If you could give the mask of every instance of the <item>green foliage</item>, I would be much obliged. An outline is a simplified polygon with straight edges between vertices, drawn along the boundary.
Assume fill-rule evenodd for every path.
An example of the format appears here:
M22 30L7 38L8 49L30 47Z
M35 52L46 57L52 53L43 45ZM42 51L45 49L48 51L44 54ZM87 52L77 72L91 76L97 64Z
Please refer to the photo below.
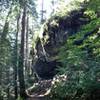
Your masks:
M93 95L90 93L97 89L100 89L100 85L99 81L100 77L100 56L100 36L99 32L100 18L98 18L94 10L86 10L85 14L90 17L91 21L87 24L82 26L77 34L74 35L69 37L69 38L65 44L65 45L60 48L59 59L60 62L62 62L63 66L58 69L60 75L66 74L67 75L67 79L65 82L61 81L54 84L52 90L52 95L54 98L58 98L58 100L64 99L73 100L85 100L91 95ZM79 45L75 45L74 42L79 40L82 40L82 43Z
M29 28L27 29L29 30L25 29L29 32L27 33L33 33L33 26L35 25L34 29L35 31L37 26L38 26L35 20L36 20L37 16L35 1L36 0L1 0L0 3L0 35L0 100L4 100L8 99L10 100L9 98L13 93L13 97L14 99L14 94L17 95L14 92L14 87L15 87L19 88L14 84L18 82L17 78L15 80L15 74L16 76L17 77L17 70L15 73L15 69L17 69L18 62L18 58L16 53L18 49L18 53L19 55L19 50L20 38L19 38L22 28L21 30L21 26L22 20L21 22L22 15L22 11L24 6L26 6L27 12L27 16L28 18L26 20L29 18L29 23L27 22L24 24L28 24L27 23L30 25L25 25ZM17 37L15 34L18 32L18 40L19 41L15 40ZM29 34L29 40L31 40L32 34L31 35ZM20 20L18 23L18 19ZM18 47L16 46L14 45L18 45ZM24 77L27 79L28 80L27 77ZM28 84L29 82L27 81L27 82ZM32 24L35 23L34 25ZM18 24L20 25L17 25Z
M55 93L52 95L57 95L57 97L64 98L66 98L70 96L71 98L68 100L72 99L70 100L75 100L76 98L80 98L76 100L81 100L86 94L89 95L93 89L100 89L100 86L98 81L100 77L98 77L98 76L100 72L100 67L99 69L100 63L99 64L100 56L97 60L97 57L94 56L93 58L88 56L90 55L89 54L87 50L89 49L89 48L86 50L82 50L81 46L72 46L72 44L69 45L67 42L67 46L64 48L63 49L60 53L60 60L63 64L63 67L59 68L60 73L58 74L67 74L68 79L64 82L56 83L53 88L53 91L51 92ZM76 94L80 92L81 92L83 93L78 95ZM68 40L71 41L73 40ZM69 47L70 45L70 49ZM81 95L81 97L79 96Z
M4 27L0 40L0 70L1 68L0 73L0 89L1 93L0 94L0 98L7 98L7 89L8 91L10 84L9 79L9 75L10 69L9 71L11 64L11 47L9 39L8 40L7 36L9 32L8 33L9 28L8 25L10 25L6 23L6 25Z
M60 6L59 4L59 8L58 6L53 16L57 16L62 18L65 17L69 16L69 13L74 10L77 10L81 8L80 2L82 3L84 0L80 1L76 0L74 1L72 1L69 3L68 4L64 2L61 2Z
M98 11L100 11L100 1L98 0L89 0L88 8L97 12Z
M25 100L19 96L17 100Z
M97 14L92 10L89 9L85 11L85 14L91 18L92 19L93 19L97 18Z

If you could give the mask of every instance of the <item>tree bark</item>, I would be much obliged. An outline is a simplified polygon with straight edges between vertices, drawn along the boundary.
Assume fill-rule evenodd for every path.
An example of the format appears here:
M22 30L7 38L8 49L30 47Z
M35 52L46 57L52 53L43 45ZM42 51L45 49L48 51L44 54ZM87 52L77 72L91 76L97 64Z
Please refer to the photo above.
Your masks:
M29 25L28 27L29 22L29 18L27 14L27 16L26 29L26 55L25 66L27 71L29 71L28 65L29 53L29 49L28 51L29 45L28 44L29 40L29 36L28 29Z
M20 95L22 98L25 98L26 94L25 91L25 87L24 74L24 48L25 36L24 38L25 34L25 30L26 18L26 7L24 6L22 18L21 27L22 25L21 36L21 44L20 51L19 60L18 73L19 81Z
M18 39L19 27L19 23L20 15L18 15L17 22L17 30L16 34L15 47L15 59L14 72L14 84L15 96L15 100L18 98L18 86L17 82L18 68Z

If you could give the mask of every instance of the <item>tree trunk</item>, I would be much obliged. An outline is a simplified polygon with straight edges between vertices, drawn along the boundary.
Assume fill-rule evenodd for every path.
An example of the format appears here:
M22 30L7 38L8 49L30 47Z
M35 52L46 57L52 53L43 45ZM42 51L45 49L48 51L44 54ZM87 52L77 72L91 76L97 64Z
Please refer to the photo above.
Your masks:
M28 29L29 25L28 27L29 22L29 18L27 14L27 16L26 29L26 55L25 66L27 71L29 71L29 70L28 66L29 68L28 64L29 54L29 50L28 52L29 44L28 46L29 38L28 40L29 36Z
M45 20L44 15L46 12L46 10L44 10L44 0L42 0L41 7L41 24L43 24Z
M25 36L24 38L25 34L25 27L26 21L25 23L26 19L26 7L24 7L23 12L22 20L21 24L22 28L21 33L21 45L20 49L19 62L18 71L19 81L20 95L22 98L25 98L26 95L25 91L25 87L24 74L24 48Z
M19 27L19 23L20 15L18 15L17 22L17 30L16 34L15 47L15 61L14 65L15 63L14 68L14 84L15 96L15 100L18 98L18 86L17 81L18 67L18 39Z

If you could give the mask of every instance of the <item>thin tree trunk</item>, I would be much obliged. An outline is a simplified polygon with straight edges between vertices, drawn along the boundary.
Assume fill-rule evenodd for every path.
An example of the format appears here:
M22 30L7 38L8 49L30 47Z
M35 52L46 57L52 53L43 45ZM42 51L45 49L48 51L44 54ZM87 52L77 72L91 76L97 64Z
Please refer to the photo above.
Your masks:
M22 98L25 98L26 94L25 91L25 87L24 74L24 48L25 36L24 38L25 34L25 27L26 21L25 23L26 19L26 7L24 7L23 12L22 20L21 25L22 25L21 36L21 45L20 49L19 62L18 71L19 81L20 95Z
M42 0L41 7L41 24L43 24L45 19L44 20L44 15L46 12L44 9L44 0Z
M29 22L29 18L27 14L27 16L26 29L26 61L25 62L26 70L29 71L28 64L29 53L28 49L29 47L28 43L29 41L28 37L29 38L28 28L29 26L28 27Z
M14 84L15 88L14 86L15 94L15 99L19 98L18 97L18 89L17 80L17 76L18 70L17 72L18 68L18 39L19 27L19 23L20 15L18 15L17 24L17 30L16 34L15 47L15 60L14 73L15 74L14 77L14 81L15 83Z

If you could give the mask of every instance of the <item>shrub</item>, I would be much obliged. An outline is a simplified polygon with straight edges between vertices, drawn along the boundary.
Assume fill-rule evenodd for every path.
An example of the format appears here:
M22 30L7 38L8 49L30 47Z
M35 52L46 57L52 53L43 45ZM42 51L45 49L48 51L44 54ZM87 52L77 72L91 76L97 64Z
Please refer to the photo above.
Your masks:
M100 81L99 83L100 77L100 43L100 38L98 34L99 30L99 27L98 27L100 20L98 17L97 19L96 19L92 21L88 24L83 26L79 32L75 35L71 36L70 37L65 44L60 50L59 57L59 61L63 63L62 64L63 66L58 69L60 75L66 74L67 75L67 79L65 82L61 81L60 80L53 85L51 94L52 94L53 97L58 99L59 100L67 99L70 100L87 100L87 98L90 98L90 100L99 100L100 98L100 96L95 99L97 97L94 98L92 93L94 93L94 91L100 91ZM75 41L80 42L77 40L82 40L82 41L79 45L75 44ZM97 28L96 30L94 29ZM95 94L97 95L99 94Z

